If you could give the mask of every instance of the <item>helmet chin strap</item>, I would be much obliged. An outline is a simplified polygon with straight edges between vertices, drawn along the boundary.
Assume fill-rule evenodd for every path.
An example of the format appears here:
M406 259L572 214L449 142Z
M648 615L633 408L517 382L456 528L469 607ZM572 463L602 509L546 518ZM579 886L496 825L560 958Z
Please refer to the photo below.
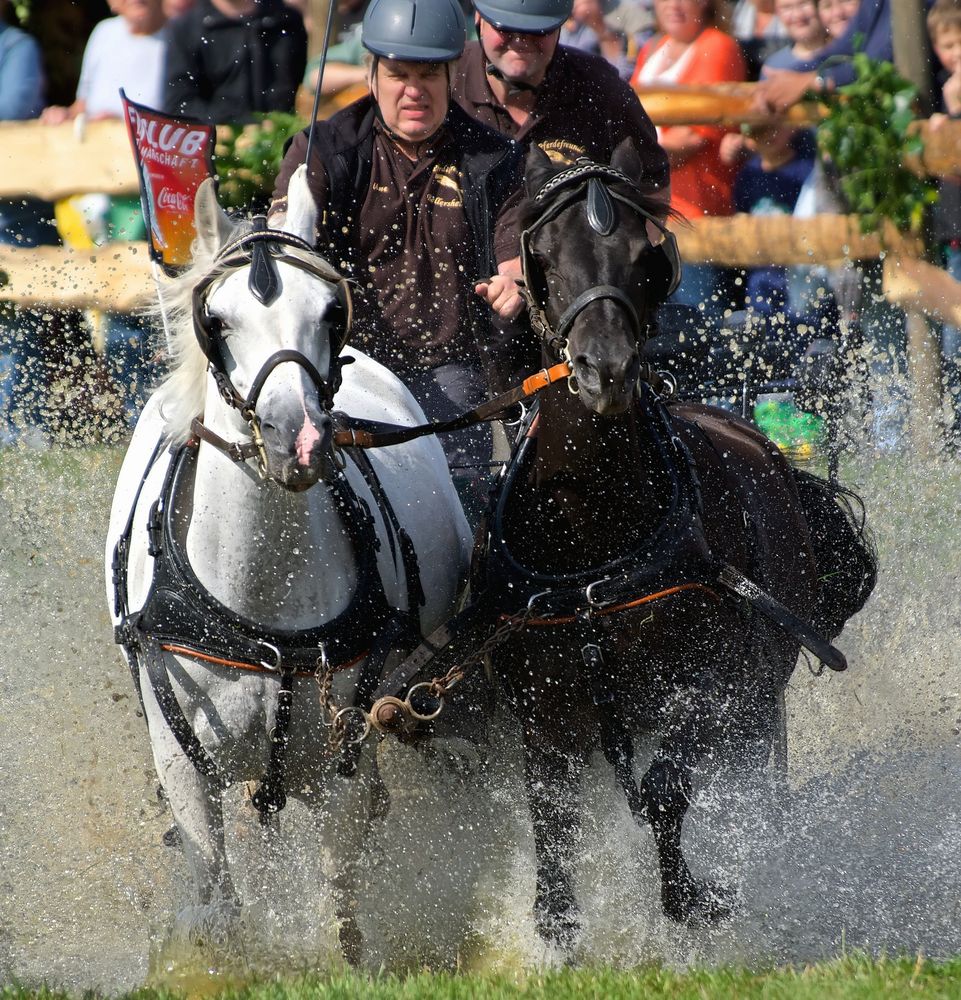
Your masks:
M534 85L522 80L509 78L496 66L487 57L485 52L484 54L486 62L485 70L486 74L504 83L509 96L513 96L521 93L536 93L540 85Z

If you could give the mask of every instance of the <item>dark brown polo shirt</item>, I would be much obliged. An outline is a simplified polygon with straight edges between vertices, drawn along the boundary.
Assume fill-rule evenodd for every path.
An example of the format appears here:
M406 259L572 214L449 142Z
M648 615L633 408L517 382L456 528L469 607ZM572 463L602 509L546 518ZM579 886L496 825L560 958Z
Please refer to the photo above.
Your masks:
M396 372L425 370L450 362L479 363L467 304L479 277L471 273L475 256L471 233L464 211L462 179L450 137L443 128L416 161L410 161L375 123L370 183L356 225L357 261L341 261L331 254L331 263L356 278L353 343ZM275 187L274 207L282 208L289 180L306 155L306 134L296 136L286 156ZM326 173L320 168L310 170L311 190L323 213L319 223L318 247L323 252L335 244L324 230L328 194Z
M562 46L558 47L542 84L538 89L532 113L524 126L518 126L491 91L486 73L486 59L478 42L470 42L459 62L453 82L453 98L471 115L483 123L518 141L534 143L556 163L567 166L583 155L599 163L610 163L615 147L625 138L630 138L641 160L644 173L635 180L639 188L663 206L663 218L667 215L670 199L668 156L658 143L654 126L635 93L606 60ZM508 256L498 238L498 259Z

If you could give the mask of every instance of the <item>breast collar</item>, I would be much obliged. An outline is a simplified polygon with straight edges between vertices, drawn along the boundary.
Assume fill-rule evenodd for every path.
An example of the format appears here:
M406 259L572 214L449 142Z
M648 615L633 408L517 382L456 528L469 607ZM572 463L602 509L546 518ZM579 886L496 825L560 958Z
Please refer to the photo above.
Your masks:
M271 670L282 662L285 668L315 674L321 659L345 666L362 658L370 649L372 638L391 618L417 616L417 594L410 599L415 606L409 613L390 606L378 568L376 554L380 547L369 505L355 492L341 471L328 487L344 516L345 527L358 562L356 589L346 609L329 622L309 629L269 629L229 609L208 592L194 572L177 537L175 498L185 479L195 468L197 448L188 444L172 453L159 499L150 508L148 523L149 553L154 557L153 578L142 610L127 614L126 564L133 521L133 512L115 550L113 564L116 607L121 620L115 632L116 642L135 646L144 639L161 646L177 646L177 650L209 660L219 660ZM411 586L408 554L401 538L401 550ZM384 516L391 547L395 547L390 520Z
M648 387L642 386L637 403L640 418L651 428L659 458L670 482L670 503L661 521L636 550L603 565L585 568L572 573L548 574L520 562L511 552L505 538L504 522L519 475L533 458L532 443L536 438L523 433L508 465L491 514L489 547L484 575L494 606L512 610L537 595L538 612L554 616L572 615L587 608L597 610L616 605L639 593L650 593L681 583L704 583L716 576L710 551L702 530L700 489L692 456L676 433L665 408ZM528 416L528 427L536 414L536 407Z

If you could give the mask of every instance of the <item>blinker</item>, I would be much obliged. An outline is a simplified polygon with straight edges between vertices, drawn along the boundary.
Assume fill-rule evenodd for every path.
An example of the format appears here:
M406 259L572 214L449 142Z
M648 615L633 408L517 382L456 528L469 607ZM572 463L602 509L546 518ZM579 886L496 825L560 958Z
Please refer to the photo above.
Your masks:
M279 296L282 286L275 261L268 247L268 240L259 240L251 243L251 260L248 285L253 295L265 306L269 306ZM267 217L257 215L253 220L253 232L267 232Z
M607 236L613 232L616 226L616 213L614 205L606 187L598 177L592 177L588 182L586 206L587 218L592 229L600 235Z

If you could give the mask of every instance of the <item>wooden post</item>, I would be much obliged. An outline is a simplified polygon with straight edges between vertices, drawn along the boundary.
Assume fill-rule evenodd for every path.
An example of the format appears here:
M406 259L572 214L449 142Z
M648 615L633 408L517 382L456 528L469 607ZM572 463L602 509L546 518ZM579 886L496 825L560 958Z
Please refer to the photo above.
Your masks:
M931 56L926 25L926 10L924 0L891 0L891 23L895 64L900 73L917 86L922 115L927 116L932 110Z
M308 45L308 58L313 58L321 53L323 45L323 36L326 25L330 3L337 0L307 0L306 10L309 24ZM333 28L334 33L338 30L337 18L335 13ZM336 39L331 39L332 45Z
M910 414L909 427L913 447L919 454L929 455L936 450L941 431L941 388L940 347L925 314L913 309L905 312L907 328L908 370L910 385Z
M923 453L930 453L937 439L940 414L940 350L934 331L922 312L910 309L906 313L909 373L911 384L911 436L915 447ZM932 110L931 56L926 25L926 8L924 0L891 0L891 23L895 64L901 74L914 83L918 90L919 112L926 117Z

